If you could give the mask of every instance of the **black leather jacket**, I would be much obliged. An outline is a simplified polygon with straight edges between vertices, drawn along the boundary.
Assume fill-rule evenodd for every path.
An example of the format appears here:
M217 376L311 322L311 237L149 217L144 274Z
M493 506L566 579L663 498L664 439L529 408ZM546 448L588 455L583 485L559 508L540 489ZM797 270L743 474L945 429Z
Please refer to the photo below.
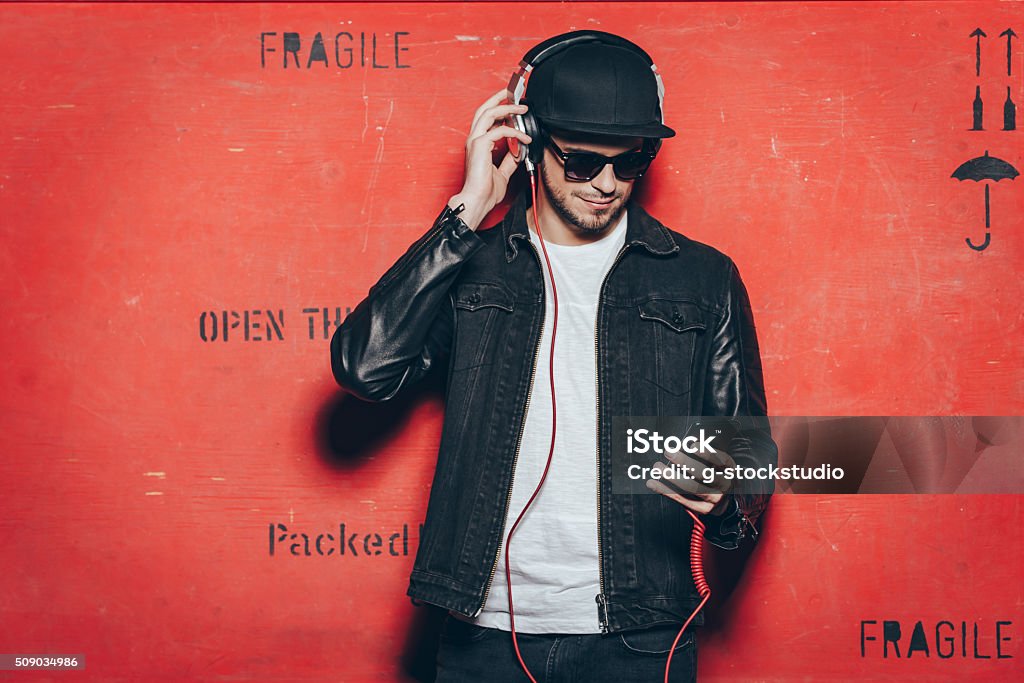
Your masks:
M364 400L387 400L438 366L447 372L446 408L439 454L426 516L408 592L411 597L471 616L481 611L494 574L544 317L542 264L528 236L525 218L527 199L520 198L496 228L475 233L458 220L441 218L386 272L334 333L331 345L332 368L339 385ZM604 631L617 631L663 623L681 623L699 603L688 558L692 522L682 506L660 495L612 494L609 454L612 416L695 415L754 416L758 429L742 432L731 442L730 455L741 466L776 463L777 451L768 428L760 358L747 295L734 263L719 251L669 230L634 203L630 204L625 242L603 284L598 308L595 347L598 371L598 519L601 592L594 607ZM747 523L761 512L771 491L734 498L733 511L722 518L708 517L707 539L726 548L735 547Z

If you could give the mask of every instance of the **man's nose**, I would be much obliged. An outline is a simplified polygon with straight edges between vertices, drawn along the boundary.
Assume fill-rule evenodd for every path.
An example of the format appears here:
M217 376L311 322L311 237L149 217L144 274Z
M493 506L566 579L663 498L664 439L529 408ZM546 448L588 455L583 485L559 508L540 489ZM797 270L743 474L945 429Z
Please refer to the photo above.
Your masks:
M616 178L614 174L614 169L612 164L608 163L602 169L600 173L591 180L592 186L605 194L610 194L614 192L616 188Z

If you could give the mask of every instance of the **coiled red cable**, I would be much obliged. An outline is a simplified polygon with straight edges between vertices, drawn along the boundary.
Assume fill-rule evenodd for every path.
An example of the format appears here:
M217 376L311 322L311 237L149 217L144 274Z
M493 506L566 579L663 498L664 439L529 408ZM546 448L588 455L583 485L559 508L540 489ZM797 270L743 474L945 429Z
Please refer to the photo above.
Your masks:
M683 625L670 647L665 669L664 683L669 683L669 673L673 654L678 643L683 634L698 612L704 607L711 595L711 590L705 576L703 564L703 553L705 525L690 509L686 510L693 520L693 527L690 542L690 559L691 573L698 592L702 599Z

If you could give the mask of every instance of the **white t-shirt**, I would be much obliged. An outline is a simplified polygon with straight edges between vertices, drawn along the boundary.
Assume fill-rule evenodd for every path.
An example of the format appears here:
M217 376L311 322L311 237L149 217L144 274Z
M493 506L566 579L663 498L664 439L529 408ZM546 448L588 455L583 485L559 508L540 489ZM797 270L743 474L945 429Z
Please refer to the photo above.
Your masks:
M600 633L596 596L600 592L597 517L596 320L600 287L624 242L627 220L625 211L616 226L599 241L574 247L545 242L557 285L559 312L554 364L557 414L556 443L547 480L512 538L510 560L517 633ZM553 311L552 292L538 237L531 231L530 236L540 256L547 298L545 320L503 539L520 513L541 477L551 441L551 402L549 364ZM510 631L503 546L486 604L474 624Z

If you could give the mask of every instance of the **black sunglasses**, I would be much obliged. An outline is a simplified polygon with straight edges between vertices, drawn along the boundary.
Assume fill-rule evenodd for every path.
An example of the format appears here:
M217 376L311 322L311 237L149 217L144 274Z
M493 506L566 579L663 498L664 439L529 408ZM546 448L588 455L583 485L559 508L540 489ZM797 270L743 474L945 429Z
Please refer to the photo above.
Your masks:
M628 151L612 157L592 152L575 152L567 153L561 150L554 141L549 138L548 145L562 161L566 180L574 181L588 181L599 175L607 164L612 164L615 175L621 180L626 181L639 178L648 170L656 154L648 150L636 151Z

